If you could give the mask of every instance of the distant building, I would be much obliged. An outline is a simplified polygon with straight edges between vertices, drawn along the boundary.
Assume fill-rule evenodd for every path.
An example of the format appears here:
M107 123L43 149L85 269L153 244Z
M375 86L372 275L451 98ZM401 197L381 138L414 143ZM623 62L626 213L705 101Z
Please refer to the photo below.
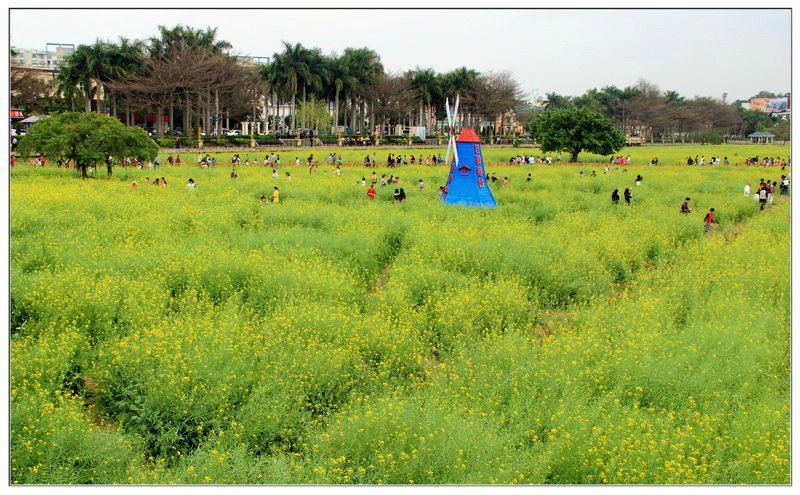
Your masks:
M762 97L751 98L748 102L743 102L741 106L746 109L749 110L759 111L772 114L779 116L789 116L791 112L790 105L790 97L788 93L786 96L776 97L772 98Z
M12 67L26 68L31 69L47 69L57 72L67 57L73 53L75 49L73 44L47 44L45 50L11 47L11 52L10 63Z
M755 132L747 136L753 144L773 144L775 135L769 132Z
M270 62L270 57L256 56L243 55L239 55L235 57L242 65L249 66L253 66L268 65Z
M41 80L49 85L51 93L55 91L55 85L53 82L61 65L65 62L66 58L74 52L74 45L62 44L46 44L46 50L30 49L11 47L10 56L10 69L12 72L29 74Z

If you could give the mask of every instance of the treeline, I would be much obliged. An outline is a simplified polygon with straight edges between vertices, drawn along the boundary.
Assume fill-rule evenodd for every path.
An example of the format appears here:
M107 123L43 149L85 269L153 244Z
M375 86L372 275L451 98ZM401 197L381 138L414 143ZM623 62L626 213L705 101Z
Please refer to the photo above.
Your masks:
M690 100L671 90L662 91L654 84L645 80L639 80L637 85L621 89L615 86L607 86L600 89L590 89L581 96L573 97L550 93L546 95L547 110L575 107L587 109L601 114L613 121L617 128L628 136L638 136L650 142L702 142L717 143L733 139L743 139L754 131L772 131L778 140L790 140L790 121L758 110L748 110L742 107L742 101L735 101L730 104L708 97L696 96ZM774 93L763 91L754 97L777 97Z
M513 132L509 115L525 127L540 113L531 109L523 112L524 94L511 72L480 73L464 66L446 73L420 67L400 73L387 73L378 54L368 47L345 49L342 54L323 54L321 49L284 42L281 50L273 54L268 63L254 64L234 53L231 43L218 39L216 28L197 29L180 25L171 28L159 26L157 35L146 40L98 41L90 45L80 45L61 67L51 86L26 72L12 67L10 81L11 105L31 113L81 111L111 114L129 125L142 125L162 135L179 130L188 136L196 136L198 128L209 134L236 128L241 121L259 122L261 134L291 134L312 129L323 135L342 128L354 134L379 131L383 135L395 134L396 126L426 126L429 133L443 132L445 97L460 93L459 123L476 128L485 135ZM577 98L551 93L546 95L546 110L569 107L586 108L608 117L625 135L642 137L650 141L698 141L713 142L743 138L755 130L771 130L779 140L789 140L789 123L766 113L742 109L739 101L727 104L709 97L686 98L673 91L662 91L648 81L640 80L638 84L622 89L612 86L589 90ZM764 91L756 96L775 96Z
M377 53L369 48L346 48L342 54L324 55L320 49L284 42L282 51L276 52L267 64L252 64L234 54L230 43L217 39L217 29L201 30L179 25L172 28L159 26L159 35L146 40L98 41L91 45L80 45L62 66L55 80L56 93L49 97L46 88L17 70L12 78L12 104L24 107L30 112L80 110L120 116L128 125L136 123L135 114L163 116L148 124L160 134L182 127L184 134L193 135L197 129L218 130L240 121L260 122L265 133L294 133L299 129L331 132L330 124L347 127L353 132L374 132L379 125L383 134L391 133L395 125L437 127L445 117L444 97L457 93L461 94L460 117L466 126L484 121L494 122L522 102L523 92L510 72L482 73L463 67L441 75L430 68L417 68L396 74L386 72ZM319 117L318 102L324 102L323 114L334 115L329 123Z

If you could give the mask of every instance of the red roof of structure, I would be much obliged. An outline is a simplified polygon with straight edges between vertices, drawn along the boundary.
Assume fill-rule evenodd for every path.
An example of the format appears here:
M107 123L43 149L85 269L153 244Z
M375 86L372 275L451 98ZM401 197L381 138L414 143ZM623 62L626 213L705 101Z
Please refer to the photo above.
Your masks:
M480 140L474 130L470 128L464 128L461 132L456 140L458 142L463 142L480 143Z

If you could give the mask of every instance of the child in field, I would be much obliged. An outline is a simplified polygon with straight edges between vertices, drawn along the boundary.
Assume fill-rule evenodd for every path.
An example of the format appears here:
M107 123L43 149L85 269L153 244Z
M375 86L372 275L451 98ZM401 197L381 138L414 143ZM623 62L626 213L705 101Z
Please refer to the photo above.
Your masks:
M269 204L266 196L265 195L261 195L260 200L262 204Z
M276 204L280 202L279 195L279 191L277 186L275 186L273 191L272 198L272 202Z
M744 188L744 196L746 197L750 196L751 187L749 182L748 182Z
M626 188L623 194L624 195L625 203L628 205L630 205L632 196L632 191L628 188Z
M367 191L367 195L370 201L374 201L376 195L376 191L372 185L371 185Z
M717 223L714 219L715 208L711 208L705 217L704 221L705 227L705 232L707 233L710 231L712 222L713 223Z
M400 202L400 193L399 189L395 189L394 193L393 194L393 202L396 203Z
M683 214L687 214L691 212L692 211L689 205L690 198L686 197L680 208L680 212Z
M611 196L612 203L613 205L617 205L619 202L620 197L619 194L618 189L614 189Z
M424 183L422 179L420 179L419 182L419 189L421 192L424 188Z
M188 179L187 188L188 188L190 192L194 192L196 184L195 181L191 178Z

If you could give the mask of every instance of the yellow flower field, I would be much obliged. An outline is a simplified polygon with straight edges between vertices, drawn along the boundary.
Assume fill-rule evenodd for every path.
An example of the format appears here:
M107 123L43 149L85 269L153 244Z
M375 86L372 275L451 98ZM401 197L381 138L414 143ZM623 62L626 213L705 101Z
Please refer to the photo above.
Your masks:
M509 177L509 186L491 183L497 210L446 207L436 200L447 173L440 167L378 168L377 175L400 175L400 184L380 187L373 203L359 181L373 170L347 165L339 176L323 162L317 171L283 164L277 179L263 166L238 167L239 178L231 179L226 159L215 168L164 166L151 170L115 168L113 178L77 179L71 170L17 166L11 173L11 432L11 482L21 484L331 484L787 484L790 480L790 201L781 195L762 213L742 187L789 173L779 167L628 166L626 171L574 165L493 165L487 172ZM634 190L632 204L611 205L614 188ZM719 222L706 235L702 218L713 206ZM403 186L409 199L400 205L391 202L393 189ZM276 185L280 189L281 204L261 203ZM167 187L145 185L145 177L166 177ZM681 216L679 206L688 195L694 212ZM190 176L198 183L194 192L185 187Z

